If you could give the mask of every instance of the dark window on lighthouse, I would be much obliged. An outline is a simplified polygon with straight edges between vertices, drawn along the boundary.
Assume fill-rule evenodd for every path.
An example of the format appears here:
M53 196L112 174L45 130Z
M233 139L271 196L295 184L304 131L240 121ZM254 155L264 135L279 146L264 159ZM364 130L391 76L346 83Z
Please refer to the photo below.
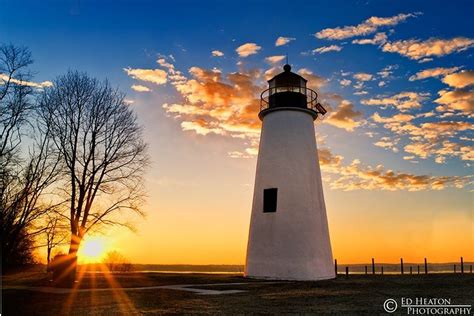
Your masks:
M265 213L276 212L277 206L277 195L278 189L276 188L267 188L269 189L264 189L263 211Z

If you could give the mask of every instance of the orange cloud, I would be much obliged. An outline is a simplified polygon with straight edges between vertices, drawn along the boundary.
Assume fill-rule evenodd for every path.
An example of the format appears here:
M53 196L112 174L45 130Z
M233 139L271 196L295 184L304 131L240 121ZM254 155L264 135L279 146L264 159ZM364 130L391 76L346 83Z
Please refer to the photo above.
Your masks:
M329 186L333 189L340 189L345 191L360 190L386 190L390 191L403 190L411 191L430 190L441 190L448 187L462 188L470 182L470 176L441 176L417 175L409 173L397 172L389 169L385 170L384 166L379 165L374 168L370 166L364 166L357 158L349 164L344 165L342 156L333 155L328 149L321 149L318 151L321 168L324 174L328 173L336 176L336 178L331 180Z
M421 80L426 78L444 76L452 73L460 69L458 68L460 67L454 67L448 68L438 67L436 68L426 69L422 71L416 73L416 74L409 77L409 81Z
M361 124L360 121L354 120L362 116L362 112L356 111L354 109L353 104L346 100L342 100L334 112L332 112L324 122L331 125L341 128L345 129L347 131L352 131Z
M396 95L390 97L378 98L364 99L360 102L365 105L372 105L391 106L395 107L403 112L412 109L421 107L421 102L426 99L426 94L421 94L414 92L403 92Z
M254 54L258 53L258 52L261 48L262 47L254 43L247 43L240 46L236 49L236 51L240 57L247 57Z
M474 71L470 70L466 70L468 71L463 71L445 76L442 81L450 86L456 88L464 88L471 85L474 85Z
M440 112L449 111L460 111L470 116L474 111L474 90L467 91L469 90L456 89L458 90L450 91L442 90L438 92L440 97L433 101L441 105L435 109Z
M130 68L125 68L123 69L127 74L128 75L137 80L138 80L155 83L155 84L160 85L165 84L167 81L167 72L161 69L133 69L129 67Z
M376 32L379 28L386 26L393 26L411 17L414 17L420 13L414 13L412 14L399 14L395 16L389 17L376 17L374 16L355 26L348 26L332 28L326 28L319 32L315 33L315 36L320 39L340 40L352 37L366 35Z
M280 62L285 59L285 56L283 55L278 55L274 56L270 56L265 58L266 62L270 64L275 64Z
M460 52L466 50L474 45L474 39L462 37L457 37L452 39L441 39L431 38L425 41L415 39L390 42L387 43L382 46L382 51L396 53L414 60L421 60L424 58L434 56L438 57L450 54L456 52Z
M295 38L289 37L285 37L279 36L281 37L278 37L275 43L275 46L283 46L287 44L291 41L295 40Z

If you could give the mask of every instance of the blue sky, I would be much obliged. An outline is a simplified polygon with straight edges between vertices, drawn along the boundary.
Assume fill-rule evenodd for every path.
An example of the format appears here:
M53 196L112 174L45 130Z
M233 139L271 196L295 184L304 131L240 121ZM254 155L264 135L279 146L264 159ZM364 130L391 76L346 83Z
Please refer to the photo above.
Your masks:
M472 135L474 24L472 16L474 1L309 1L303 2L258 1L1 1L0 22L0 42L26 46L32 51L37 82L48 81L70 69L79 69L99 78L107 78L126 93L145 128L154 164L148 178L151 187L149 213L150 217L143 229L145 237L153 231L158 222L167 227L189 215L190 225L199 221L197 214L213 223L210 233L226 223L241 223L228 233L236 250L229 253L215 245L231 263L242 259L249 216L258 141L259 123L252 108L259 91L264 88L265 75L279 70L283 62L270 63L264 58L288 54L294 71L303 71L311 82L316 83L322 100L332 108L323 122L316 122L322 165L331 229L336 236L336 253L346 251L342 229L351 230L342 221L357 218L361 213L373 219L366 229L381 232L395 223L413 239L439 219L453 216L449 226L468 221L459 229L472 247L474 221L472 211ZM422 227L403 226L403 217L427 215L431 219ZM249 56L239 56L235 49L244 44L253 44L253 50ZM228 76L236 72L244 76L241 90ZM186 257L181 258L168 249L169 262L194 261ZM188 201L180 201L176 192L193 189ZM152 79L132 70L157 70ZM295 38L284 45L274 45L278 37ZM394 215L393 205L398 203L405 209ZM230 98L218 99L213 93L228 93ZM365 207L347 208L358 201L364 201ZM149 92L132 90L132 85L145 87ZM373 44L357 44L361 39L372 40ZM127 249L138 259L144 254ZM173 238L176 232L160 227ZM222 209L230 203L234 206L222 214ZM211 55L215 49L224 55L219 57ZM446 254L452 245L445 245ZM375 172L373 180L366 178ZM354 253L350 260L358 261Z

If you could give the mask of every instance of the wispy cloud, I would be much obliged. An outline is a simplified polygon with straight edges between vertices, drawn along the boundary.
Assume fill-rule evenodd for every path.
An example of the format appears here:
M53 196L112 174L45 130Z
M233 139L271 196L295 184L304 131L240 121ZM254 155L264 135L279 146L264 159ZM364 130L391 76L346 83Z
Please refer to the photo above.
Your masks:
M167 72L161 69L135 69L128 67L130 68L124 68L123 70L131 77L137 80L139 80L153 83L159 85L165 84L167 81Z
M431 38L424 41L417 39L403 40L392 42L388 42L382 46L382 51L396 53L414 60L422 61L424 58L431 57L438 57L457 52L460 52L468 49L474 45L474 39L463 37L458 37L450 39L443 39Z
M420 108L421 106L421 102L426 99L426 95L415 92L401 92L401 93L388 97L375 98L365 99L361 100L361 103L365 105L377 105L385 107L388 106L392 106L403 112L413 109Z
M335 175L335 178L330 181L329 186L333 189L338 189L346 191L361 190L381 190L392 191L403 190L410 191L433 190L441 190L448 187L463 188L470 182L470 176L442 176L420 175L409 173L400 172L389 169L380 164L375 167L362 164L357 158L348 164L344 164L344 157L339 155L334 155L330 150L323 148L318 151L319 160L323 174Z
M270 56L265 58L265 61L270 64L275 64L280 62L284 60L285 58L285 56L283 55L276 55L274 56Z
M381 45L387 42L387 37L386 33L382 32L375 34L375 36L371 39L356 39L352 41L353 44L368 45L366 44L375 45Z
M332 51L336 51L337 52L342 50L342 47L337 45L331 45L329 46L325 46L317 48L312 50L313 54L317 54L316 53L320 54L327 53Z
M348 26L332 28L326 28L319 32L315 33L315 36L320 39L339 40L359 36L367 35L376 32L379 28L387 26L393 26L411 17L415 17L421 13L411 13L409 14L399 14L395 16L389 17L376 17L374 16L355 26Z
M423 70L416 73L416 74L409 77L409 81L413 81L420 80L432 77L436 77L443 76L453 73L460 69L460 67L454 67L448 68L438 67L436 68L432 68Z
M152 90L147 87L142 85L133 85L132 84L131 89L138 92L149 92Z
M10 83L23 86L28 86L33 88L42 89L44 88L53 86L53 83L50 81L36 82L21 80L13 78L10 78ZM9 80L9 76L5 74L0 73L0 79L4 82L0 82L0 84L5 84L5 82Z

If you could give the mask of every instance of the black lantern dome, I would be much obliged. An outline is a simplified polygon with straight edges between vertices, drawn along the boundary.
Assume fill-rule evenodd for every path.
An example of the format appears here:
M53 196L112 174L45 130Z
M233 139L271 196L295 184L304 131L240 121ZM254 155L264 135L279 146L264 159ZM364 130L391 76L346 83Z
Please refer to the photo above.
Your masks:
M306 79L295 73L291 72L291 66L287 64L283 66L284 72L277 75L268 81L269 85L268 89L262 92L261 97L261 106L259 116L260 120L267 114L273 111L285 109L288 110L301 110L306 111L316 119L319 114L324 115L326 111L317 101L318 96L316 92L306 87L307 81Z

